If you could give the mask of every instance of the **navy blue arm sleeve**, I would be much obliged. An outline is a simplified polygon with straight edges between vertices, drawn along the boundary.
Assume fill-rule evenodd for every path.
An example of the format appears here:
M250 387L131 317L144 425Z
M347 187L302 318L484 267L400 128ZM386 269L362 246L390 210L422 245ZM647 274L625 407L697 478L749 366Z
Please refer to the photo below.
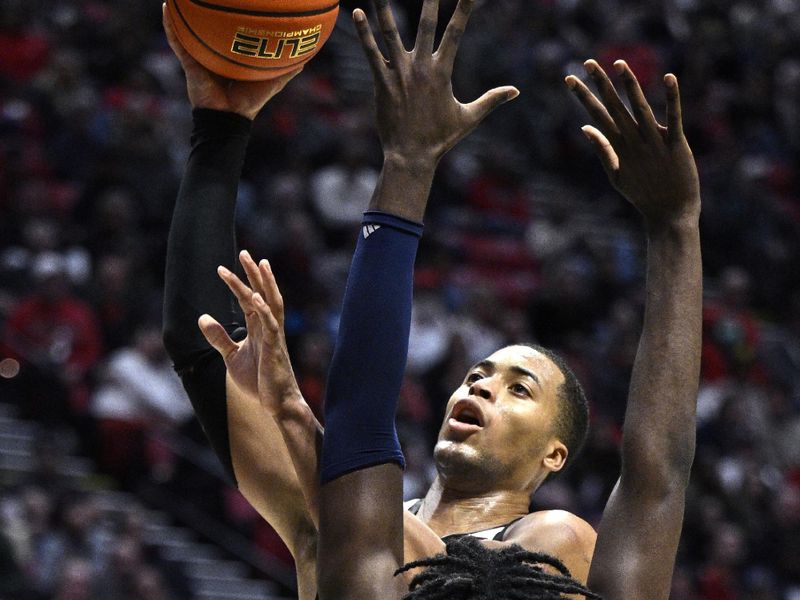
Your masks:
M395 414L406 364L411 316L413 281L413 266L422 229L421 225L381 212L367 212L365 216L348 277L337 340L329 371L325 408L325 432L322 451L321 480L323 484L352 471L389 462L405 466L395 427Z

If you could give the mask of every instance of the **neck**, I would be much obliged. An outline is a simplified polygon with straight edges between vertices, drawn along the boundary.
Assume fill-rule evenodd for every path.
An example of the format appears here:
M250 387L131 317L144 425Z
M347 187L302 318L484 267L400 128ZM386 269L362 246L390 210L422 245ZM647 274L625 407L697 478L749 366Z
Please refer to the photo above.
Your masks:
M425 497L417 516L441 537L458 533L467 533L504 525L528 513L531 492L524 490L504 490L480 492L466 492L455 489L446 485L438 476Z

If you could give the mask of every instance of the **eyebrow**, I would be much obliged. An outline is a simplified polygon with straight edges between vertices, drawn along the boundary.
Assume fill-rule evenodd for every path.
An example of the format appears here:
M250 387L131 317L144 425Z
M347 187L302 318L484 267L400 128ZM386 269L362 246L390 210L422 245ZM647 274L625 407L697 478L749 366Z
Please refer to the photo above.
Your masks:
M541 383L539 378L536 374L529 370L519 366L514 365L508 368L513 373L530 378L541 388ZM482 368L492 373L496 371L496 365L493 361L487 360L483 360L474 365L469 371L470 372Z
M527 369L515 365L515 366L508 367L510 371L523 376L531 378L541 389L541 383L537 375L531 371Z

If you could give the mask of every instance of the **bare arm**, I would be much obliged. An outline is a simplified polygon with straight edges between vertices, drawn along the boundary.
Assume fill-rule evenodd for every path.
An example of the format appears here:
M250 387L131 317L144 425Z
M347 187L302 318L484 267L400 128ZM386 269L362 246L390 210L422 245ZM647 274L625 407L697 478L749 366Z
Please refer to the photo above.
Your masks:
M643 330L631 380L622 444L622 475L608 503L599 528L596 548L589 576L589 587L609 600L628 598L667 598L682 524L686 488L694 454L696 397L699 377L702 291L699 233L700 194L696 166L682 130L679 92L675 76L665 76L668 101L667 128L657 123L630 69L620 61L616 63L630 99L633 115L625 108L607 76L594 61L587 61L587 69L597 85L602 103L574 76L566 80L591 115L597 127L584 127L615 187L643 214L648 241L646 303Z

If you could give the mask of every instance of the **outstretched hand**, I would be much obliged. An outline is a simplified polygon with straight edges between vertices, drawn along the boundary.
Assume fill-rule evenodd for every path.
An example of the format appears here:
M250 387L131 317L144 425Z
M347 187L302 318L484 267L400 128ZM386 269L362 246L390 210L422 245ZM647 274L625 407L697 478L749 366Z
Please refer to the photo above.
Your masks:
M567 76L566 82L594 121L594 125L586 125L581 129L594 147L612 184L624 196L642 213L649 228L657 228L686 221L696 223L700 210L699 180L694 158L683 132L680 97L677 79L671 73L664 77L667 95L667 127L658 123L633 72L624 61L616 61L614 65L622 79L633 113L627 109L607 75L596 61L588 60L584 66L598 88L600 99L576 76Z
M268 101L282 90L291 79L301 72L303 67L274 79L262 81L241 81L224 78L208 70L192 57L181 45L174 31L169 14L166 9L166 4L162 4L162 20L168 43L180 62L186 76L188 97L193 108L206 108L236 113L253 120Z
M440 0L425 0L423 7L414 50L408 51L403 45L388 0L374 0L381 31L388 51L388 59L381 53L363 10L357 8L352 16L373 74L375 87L378 130L386 157L424 165L437 162L444 154L469 133L494 109L517 96L520 91L510 86L493 89L471 103L461 104L453 95L451 76L460 41L474 4L474 0L460 0L448 25L438 49L434 52L434 46Z
M284 310L283 301L269 264L265 259L257 265L246 251L241 251L240 261L245 271L250 288L233 273L224 267L219 267L218 273L237 299L245 315L247 336L242 342L234 342L223 327L211 315L202 315L197 323L206 339L223 356L230 379L247 394L258 396L263 407L275 417L286 401L302 400L290 361L284 333Z

